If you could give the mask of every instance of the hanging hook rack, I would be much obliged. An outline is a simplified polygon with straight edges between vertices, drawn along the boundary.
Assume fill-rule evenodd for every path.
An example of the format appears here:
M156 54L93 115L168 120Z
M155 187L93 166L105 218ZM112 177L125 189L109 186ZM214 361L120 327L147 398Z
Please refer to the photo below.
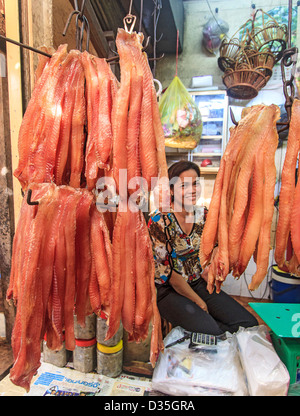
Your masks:
M68 18L63 32L63 36L66 36L66 34L70 25L72 19L76 14L76 49L80 50L82 53L82 46L84 33L85 27L86 29L87 34L86 41L86 50L89 51L90 35L90 28L89 23L86 17L83 12L85 6L86 0L82 0L81 8L79 10L78 4L78 0L74 0L74 9L70 14ZM80 27L79 22L81 22L81 26Z

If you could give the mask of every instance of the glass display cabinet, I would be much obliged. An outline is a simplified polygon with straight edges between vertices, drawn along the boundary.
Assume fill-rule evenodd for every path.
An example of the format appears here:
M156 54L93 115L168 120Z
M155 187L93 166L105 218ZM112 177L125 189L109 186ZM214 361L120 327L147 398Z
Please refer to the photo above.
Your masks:
M189 91L200 110L202 116L203 126L202 136L198 145L195 149L191 150L183 149L166 148L166 154L168 165L180 160L189 160L197 163L200 167L201 174L217 174L220 165L220 161L227 143L227 131L228 109L228 98L225 90L217 90L205 91L189 90Z

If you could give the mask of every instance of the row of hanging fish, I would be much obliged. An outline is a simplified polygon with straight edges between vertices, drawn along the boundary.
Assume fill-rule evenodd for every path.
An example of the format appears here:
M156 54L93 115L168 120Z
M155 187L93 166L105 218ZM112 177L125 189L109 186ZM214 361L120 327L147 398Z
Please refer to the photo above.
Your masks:
M292 108L286 153L282 171L281 182L281 187L279 199L279 214L276 232L275 260L279 268L296 276L300 276L300 190L299 171L300 133L300 102L297 98L293 103ZM287 259L287 252L289 239L290 240L292 249L291 258ZM298 159L298 176L296 173Z
M230 272L237 278L243 274L253 254L256 264L256 271L249 286L250 291L257 289L267 274L269 263L269 256L271 237L271 228L274 209L274 194L276 179L275 154L278 144L278 136L276 128L276 122L280 117L280 109L275 105L257 105L244 110L242 117L237 126L231 128L229 141L225 150L216 179L206 222L203 231L199 254L202 267L208 266L208 290L211 294L215 287L219 293L222 283Z
M92 307L100 309L102 304L106 305L106 293L94 289L95 279L111 281L110 269L112 258L112 248L106 223L101 219L95 205L95 196L86 189L75 189L69 186L57 186L52 183L42 183L40 184L31 184L32 196L40 204L32 206L27 204L27 190L21 208L20 217L14 238L10 282L7 294L7 300L12 298L17 306L16 317L12 335L12 344L14 363L10 373L11 380L16 384L29 390L32 377L40 366L41 349L40 342L46 333L48 347L54 350L62 349L64 337L67 350L75 350L74 312L80 325L84 326L86 315L92 313ZM89 239L96 226L97 240ZM95 262L101 261L102 270L100 275ZM105 240L105 251L98 242L99 238Z
M62 345L62 331L65 331L67 349L74 350L73 313L74 306L80 324L84 325L84 317L92 310L97 314L104 312L108 319L107 340L117 331L121 320L132 341L144 340L147 336L150 321L152 325L150 360L153 366L163 345L160 318L156 302L154 279L154 265L150 239L142 211L130 206L127 195L122 195L120 202L126 209L118 210L116 216L112 213L104 214L97 209L94 190L98 179L104 175L114 179L119 193L119 173L121 169L128 169L128 182L135 177L143 177L150 186L153 177L167 177L163 130L160 121L156 93L146 54L142 52L143 35L119 30L116 42L120 59L121 81L116 79L105 59L76 51L67 52L67 45L61 45L50 59L42 57L36 72L36 84L21 125L19 136L19 165L13 174L18 178L25 193L13 245L11 280L7 298L12 298L17 306L17 314L12 336L14 363L10 376L14 383L29 390L31 378L40 364L39 342L47 331L47 346L57 351ZM28 205L26 201L28 189L32 189L32 198L38 205ZM134 190L129 186L128 194Z

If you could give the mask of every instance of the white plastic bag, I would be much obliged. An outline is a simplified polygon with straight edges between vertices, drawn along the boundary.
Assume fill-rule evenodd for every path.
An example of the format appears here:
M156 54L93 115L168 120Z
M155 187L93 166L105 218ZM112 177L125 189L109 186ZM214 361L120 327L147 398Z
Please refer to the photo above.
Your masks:
M241 327L235 335L237 342L241 360L247 379L248 389L251 396L282 396L287 395L290 377L285 365L281 361L268 337L268 331L264 325L245 329Z
M229 338L222 341L218 341L216 348L216 352L209 352L208 347L198 352L189 349L189 340L165 349L160 355L153 374L152 383L153 389L170 395L198 395L202 396L211 395L247 395L247 390L242 369L237 351L236 340L233 338ZM186 332L180 327L176 327L165 337L164 344L166 345L183 337Z

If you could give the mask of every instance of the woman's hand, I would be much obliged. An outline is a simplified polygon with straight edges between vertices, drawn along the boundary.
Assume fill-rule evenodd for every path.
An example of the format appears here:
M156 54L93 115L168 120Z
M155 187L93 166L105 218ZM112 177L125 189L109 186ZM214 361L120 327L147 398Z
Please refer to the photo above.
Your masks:
M202 309L206 312L208 313L207 305L191 287L184 279L181 275L177 273L173 270L170 278L169 282L175 291L181 295L184 296L189 299L195 303Z
M207 283L208 279L208 267L207 267L202 271L201 276Z
M195 302L198 306L206 312L208 313L208 311L207 304L199 297L198 296L199 300L196 302Z

